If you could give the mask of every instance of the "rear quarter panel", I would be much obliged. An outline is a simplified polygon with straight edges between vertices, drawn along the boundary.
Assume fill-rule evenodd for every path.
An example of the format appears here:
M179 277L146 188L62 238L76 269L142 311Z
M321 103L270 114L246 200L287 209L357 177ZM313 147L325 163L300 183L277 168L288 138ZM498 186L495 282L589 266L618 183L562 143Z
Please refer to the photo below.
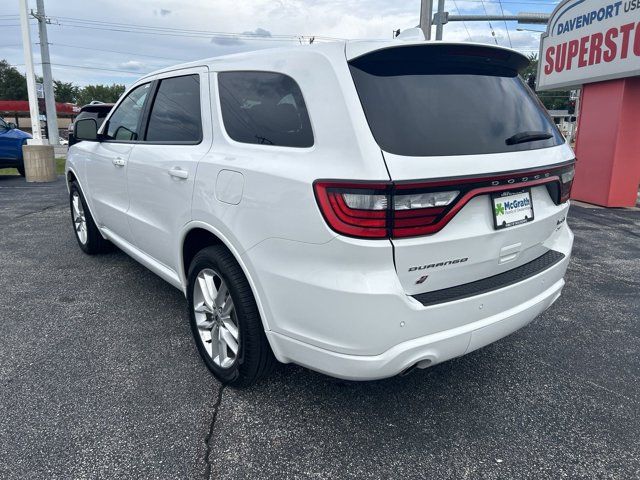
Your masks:
M289 52L283 59L266 55L247 64L242 57L226 60L220 66L212 65L211 99L212 103L214 136L213 149L199 164L195 187L192 214L193 219L212 224L228 235L241 253L270 237L317 244L327 242L336 236L325 223L317 206L313 190L313 182L318 179L329 178L387 180L388 176L380 150L371 140L362 111L344 57L343 44L336 44L333 50ZM218 103L217 71L233 71L237 70L257 70L283 73L293 78L300 86L311 121L315 144L309 148L294 148L238 143L227 135ZM237 172L243 177L241 200L236 204L222 202L216 197L215 186L221 170Z

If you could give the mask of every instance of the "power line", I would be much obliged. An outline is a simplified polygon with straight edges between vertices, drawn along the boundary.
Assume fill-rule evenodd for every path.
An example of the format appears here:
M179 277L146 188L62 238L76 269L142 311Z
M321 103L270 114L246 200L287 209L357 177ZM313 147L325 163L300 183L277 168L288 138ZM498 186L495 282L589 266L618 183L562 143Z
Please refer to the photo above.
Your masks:
M242 38L247 40L266 41L298 41L302 38L306 38L306 36L274 37L244 34L215 33L203 34L168 33L156 31L134 30L122 28L110 28L92 25L70 24L56 26L65 26L73 28L81 28L86 29L108 31L129 33L150 35L167 36L190 38L210 38L214 37L227 38Z
M256 40L269 40L273 41L292 40L298 41L301 38L309 38L312 36L298 35L271 34L264 36L251 32L238 33L214 31L187 29L183 29L168 27L159 27L146 25L109 22L71 17L58 16L59 26L64 26L80 28L87 28L111 31L118 31L131 33L150 34L156 35L205 38L215 37L242 38ZM316 40L344 40L338 38L314 35L313 36Z
M139 76L140 77L147 73L141 72L135 72L124 70L113 69L97 67L89 66L70 65L68 64L55 63L54 66L59 67L79 68L81 69L94 70L114 72L123 73L131 75Z
M497 40L495 32L490 21L488 21L489 26L491 31L491 33L496 44L497 45L499 45ZM488 14L484 1L485 0L481 0L482 4L484 10L486 15L488 16Z
M513 45L511 40L509 31L508 27L507 22L508 21L504 20L504 23L508 39L510 47L513 48ZM501 0L499 0L499 4L501 12L501 13L504 17L504 12Z
M155 58L165 60L171 60L183 62L188 61L182 58L165 57L159 56L146 54L136 53L129 51L122 51L102 49L93 47L82 47L74 45L63 44L59 43L50 43L54 46L70 48L86 50L94 51L98 51L111 53L115 53L133 56Z
M468 28L466 24L466 22L462 21L463 25L467 33L470 42L471 40L472 42L472 38ZM459 15L461 15L461 11L457 4L456 0L453 0L454 5Z
M72 65L59 63L51 63L52 66L59 67L67 67L71 69L83 69L101 71L107 71L112 72L123 73L140 77L144 76L147 73L139 72L135 72L124 70L112 69L99 67L89 66ZM11 64L12 67L18 67L26 65L24 64L19 63L15 64ZM34 62L34 65L43 65L39 62Z

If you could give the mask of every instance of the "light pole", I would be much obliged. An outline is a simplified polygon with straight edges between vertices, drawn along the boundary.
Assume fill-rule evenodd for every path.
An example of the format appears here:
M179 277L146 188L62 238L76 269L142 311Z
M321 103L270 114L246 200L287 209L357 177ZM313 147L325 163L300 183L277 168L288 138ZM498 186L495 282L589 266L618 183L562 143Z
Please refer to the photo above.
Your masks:
M26 72L27 89L30 112L33 139L28 143L33 144L42 144L41 128L40 124L38 104L35 81L35 75L31 42L31 36L29 23L28 0L20 0L20 19L22 34L22 39L24 52Z
M25 59L27 87L33 137L22 148L24 173L27 182L51 182L56 180L56 166L53 146L45 143L42 138L34 70L29 21L28 0L19 0L23 47Z
M445 0L438 0L438 8L436 16L436 40L443 40L443 29L446 22L445 12L444 7L445 9Z
M39 23L39 31L42 65L45 102L46 108L47 128L49 144L54 145L59 145L59 133L57 119L57 114L54 94L53 81L51 69L46 21L44 6L44 0L37 0L37 11L36 18Z
M431 29L433 13L433 0L421 0L420 22L419 25L424 34L425 40L431 40Z

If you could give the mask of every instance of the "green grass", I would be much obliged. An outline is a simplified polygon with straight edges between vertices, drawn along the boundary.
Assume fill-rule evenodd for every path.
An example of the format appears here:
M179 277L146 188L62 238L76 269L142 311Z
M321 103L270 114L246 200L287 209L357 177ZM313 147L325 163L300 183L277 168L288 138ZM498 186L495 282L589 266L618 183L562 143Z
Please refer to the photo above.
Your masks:
M56 172L59 176L60 175L64 174L65 160L64 158L56 158ZM17 169L13 168L3 168L5 169L0 169L0 175L18 175L18 173Z

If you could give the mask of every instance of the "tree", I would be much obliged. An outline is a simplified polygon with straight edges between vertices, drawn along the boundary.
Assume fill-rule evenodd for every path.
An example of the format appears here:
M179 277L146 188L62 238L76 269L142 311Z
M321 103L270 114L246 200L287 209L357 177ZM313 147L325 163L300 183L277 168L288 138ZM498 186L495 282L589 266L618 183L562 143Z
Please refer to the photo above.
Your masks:
M107 103L115 103L125 90L125 85L113 84L111 85L89 85L80 89L77 95L76 102L79 105L85 105L93 101L99 101Z
M13 67L5 60L0 60L0 99L5 100L27 100L27 90L26 79L18 70Z
M70 82L66 82L54 80L54 93L56 102L62 102L75 103L79 105L85 105L95 100L107 103L115 103L125 91L125 86L120 84L104 85L88 85L84 87L80 87ZM0 100L28 100L26 77L13 67L5 60L0 60ZM36 82L42 83L42 77L36 76Z
M570 91L553 90L554 91L535 92L545 106L548 110L568 110L570 99ZM537 54L534 53L529 55L530 64L521 74L523 78L527 83L531 89L535 91L538 66L538 59Z
M57 102L70 103L75 103L79 92L79 87L75 85L71 82L65 82L54 80L54 92L55 98Z

